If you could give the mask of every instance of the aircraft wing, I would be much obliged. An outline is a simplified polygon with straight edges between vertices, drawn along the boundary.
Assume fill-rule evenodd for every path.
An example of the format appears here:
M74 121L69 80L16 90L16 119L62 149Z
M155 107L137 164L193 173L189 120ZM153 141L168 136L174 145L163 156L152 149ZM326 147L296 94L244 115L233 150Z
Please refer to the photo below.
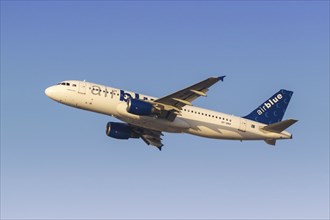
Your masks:
M161 141L162 141L161 135L162 136L163 136L162 132L154 130L144 128L140 127L130 124L130 125L135 133L139 135L141 138L146 144L154 146L161 150L161 149L163 145Z
M192 105L192 103L191 102L201 96L206 96L206 92L208 91L210 87L220 80L223 81L225 76L220 76L222 77L211 77L205 80L186 88L176 92L164 97L158 99L154 101L154 104L164 113L159 117L164 118L173 121L175 118L180 112L183 106L188 105Z

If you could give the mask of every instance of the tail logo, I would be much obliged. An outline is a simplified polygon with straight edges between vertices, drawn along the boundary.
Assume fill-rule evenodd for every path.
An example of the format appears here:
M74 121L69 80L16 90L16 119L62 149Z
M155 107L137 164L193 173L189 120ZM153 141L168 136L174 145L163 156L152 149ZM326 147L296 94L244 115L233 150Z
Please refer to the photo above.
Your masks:
M257 111L257 113L259 116L263 114L266 110L270 108L274 105L280 100L283 98L282 94L277 94L277 96L271 99L270 99L261 106L259 108Z

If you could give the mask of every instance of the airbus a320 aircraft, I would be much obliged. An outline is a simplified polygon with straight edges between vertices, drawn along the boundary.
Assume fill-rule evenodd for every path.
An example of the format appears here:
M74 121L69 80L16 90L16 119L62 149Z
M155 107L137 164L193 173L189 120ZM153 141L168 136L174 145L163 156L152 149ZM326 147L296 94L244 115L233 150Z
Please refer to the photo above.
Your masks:
M284 130L294 124L298 120L290 119L282 121L285 112L293 93L292 91L281 89L254 110L248 115L243 117L239 117L193 106L191 102L201 96L205 96L211 86L219 81L223 81L225 76L219 77L212 77L186 88L161 98L157 98L141 94L88 82L84 81L68 80L47 88L45 92L48 97L60 103L73 107L115 117L126 123L108 122L106 126L106 134L110 137L120 139L141 138L146 144L154 146L161 150L163 145L162 140L163 132L178 133L187 133L209 138L233 140L262 140L271 145L275 145L277 139L292 139L292 135Z

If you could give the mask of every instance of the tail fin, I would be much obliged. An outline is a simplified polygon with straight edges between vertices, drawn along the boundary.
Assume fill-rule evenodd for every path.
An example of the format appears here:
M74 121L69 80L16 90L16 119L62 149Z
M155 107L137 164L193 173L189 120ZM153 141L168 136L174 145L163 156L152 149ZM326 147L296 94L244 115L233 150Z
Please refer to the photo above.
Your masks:
M263 103L257 108L248 115L244 117L242 118L244 118L262 123L267 124L272 124L281 121L283 117L291 98L293 93L294 92L290 91L282 89L267 100Z

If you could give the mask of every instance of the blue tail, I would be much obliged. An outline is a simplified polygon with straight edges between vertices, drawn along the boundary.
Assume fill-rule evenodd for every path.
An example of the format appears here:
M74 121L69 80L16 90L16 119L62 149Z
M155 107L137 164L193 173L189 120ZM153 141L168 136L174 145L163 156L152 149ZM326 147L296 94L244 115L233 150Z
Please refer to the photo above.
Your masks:
M293 92L291 91L285 90L283 89L278 92L274 94L274 95L259 106L259 107L243 118L266 124L270 124L274 123L279 122L281 121L283 117L288 105L293 94Z

